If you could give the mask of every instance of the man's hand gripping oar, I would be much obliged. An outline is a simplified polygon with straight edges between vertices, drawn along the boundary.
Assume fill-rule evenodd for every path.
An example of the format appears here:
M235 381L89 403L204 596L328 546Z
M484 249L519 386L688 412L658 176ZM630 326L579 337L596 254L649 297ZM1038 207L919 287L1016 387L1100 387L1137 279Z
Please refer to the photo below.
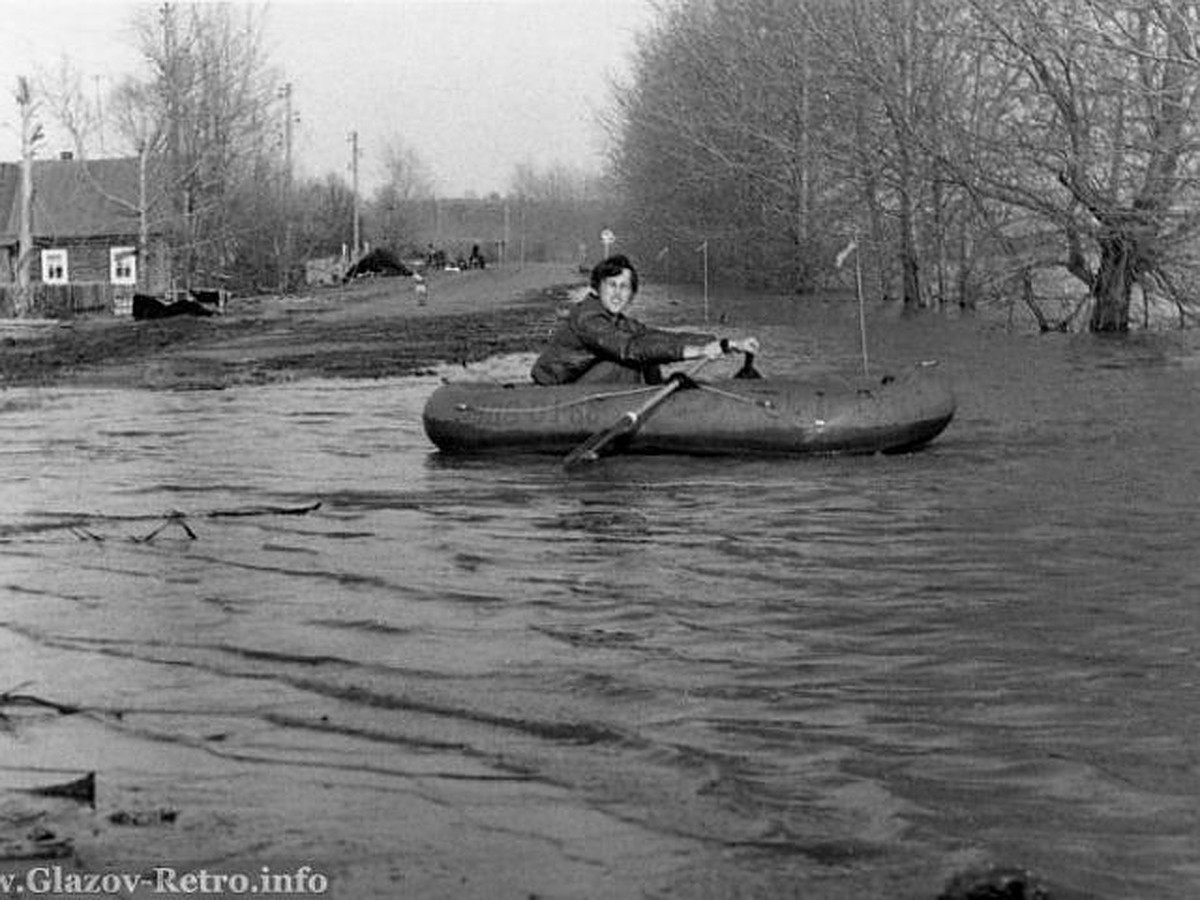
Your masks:
M626 412L611 425L594 434L564 457L564 467L570 470L597 460L603 451L620 439L634 434L648 416L676 391L692 382L696 374L715 357L705 357L685 372L677 372L670 377L667 382L637 408ZM759 345L755 337L737 340L721 340L722 353L737 351L746 354L747 362L742 368L754 371L751 360ZM742 375L739 377L755 377L756 375Z

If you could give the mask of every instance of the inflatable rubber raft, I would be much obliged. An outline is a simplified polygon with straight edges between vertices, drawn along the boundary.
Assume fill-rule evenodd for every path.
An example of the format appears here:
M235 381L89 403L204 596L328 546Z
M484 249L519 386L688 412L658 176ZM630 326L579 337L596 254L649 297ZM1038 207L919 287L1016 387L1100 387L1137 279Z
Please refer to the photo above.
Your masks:
M952 420L956 405L953 390L932 364L922 364L898 375L872 378L807 380L779 378L690 382L668 396L611 449L623 452L753 456L890 453L914 450L936 438ZM660 387L574 384L550 387L476 382L442 384L429 398L423 412L424 429L432 442L445 453L534 453L565 454L643 404Z

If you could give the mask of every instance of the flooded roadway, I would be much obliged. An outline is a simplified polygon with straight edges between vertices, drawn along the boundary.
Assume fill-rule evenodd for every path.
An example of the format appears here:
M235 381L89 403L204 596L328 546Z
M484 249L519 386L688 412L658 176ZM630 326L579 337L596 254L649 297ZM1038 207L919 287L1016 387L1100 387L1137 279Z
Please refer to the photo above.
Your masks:
M552 459L461 461L437 455L420 430L421 407L437 380L321 381L190 392L20 388L0 393L0 684L90 709L79 722L39 715L0 739L1 780L18 781L24 768L98 770L101 809L165 803L182 811L177 825L83 841L82 859L301 860L324 866L349 897L934 897L949 874L985 860L1028 867L1085 897L1190 900L1200 889L1200 568L1193 543L1200 532L1200 341L1194 333L1128 337L1010 336L967 322L891 322L872 325L872 365L880 370L937 357L959 391L959 416L927 451L903 457L769 461L616 458L570 476ZM857 365L857 334L850 310L759 315L765 374Z

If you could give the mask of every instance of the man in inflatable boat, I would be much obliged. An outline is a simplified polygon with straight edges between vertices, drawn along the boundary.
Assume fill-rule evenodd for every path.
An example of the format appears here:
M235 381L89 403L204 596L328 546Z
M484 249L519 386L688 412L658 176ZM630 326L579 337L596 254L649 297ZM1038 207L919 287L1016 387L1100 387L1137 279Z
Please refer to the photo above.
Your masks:
M687 360L714 359L734 350L747 354L747 365L739 377L758 377L749 361L759 346L757 338L720 339L713 335L652 328L623 314L632 303L638 290L638 274L627 256L617 254L601 261L591 270L589 291L583 299L573 304L551 335L549 343L533 365L531 376L538 385L585 383L659 384L664 380L660 369L663 364Z

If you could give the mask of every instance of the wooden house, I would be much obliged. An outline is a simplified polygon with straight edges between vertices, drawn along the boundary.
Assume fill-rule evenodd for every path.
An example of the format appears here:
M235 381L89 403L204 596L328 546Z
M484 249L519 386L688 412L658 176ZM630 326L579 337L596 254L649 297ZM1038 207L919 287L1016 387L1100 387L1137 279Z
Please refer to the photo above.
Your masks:
M133 293L163 293L167 287L167 254L162 227L164 202L153 181L142 173L137 157L90 160L64 158L33 161L32 234L34 253L29 265L33 315L62 317L85 311L126 310ZM17 163L0 163L0 314L11 314L16 287L21 213L21 166ZM138 252L143 230L146 236L146 252Z

